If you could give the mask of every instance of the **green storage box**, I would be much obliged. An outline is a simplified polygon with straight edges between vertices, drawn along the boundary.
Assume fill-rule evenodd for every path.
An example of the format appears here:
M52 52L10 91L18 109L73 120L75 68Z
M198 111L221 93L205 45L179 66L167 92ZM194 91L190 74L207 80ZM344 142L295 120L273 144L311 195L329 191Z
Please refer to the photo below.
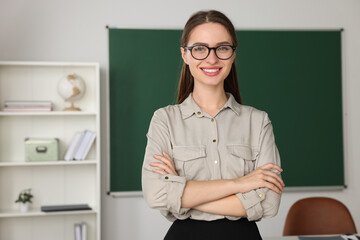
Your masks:
M36 161L57 161L59 156L58 145L59 140L56 138L26 138L25 141L25 160L29 162Z

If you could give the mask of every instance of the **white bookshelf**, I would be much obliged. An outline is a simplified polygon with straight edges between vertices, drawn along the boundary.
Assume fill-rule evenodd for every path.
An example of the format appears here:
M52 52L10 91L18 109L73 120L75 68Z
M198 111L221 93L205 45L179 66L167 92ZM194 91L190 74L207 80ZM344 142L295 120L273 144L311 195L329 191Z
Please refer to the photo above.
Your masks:
M0 218L7 218L22 217L26 217L45 216L43 217L50 216L56 216L54 215L60 216L69 215L96 214L96 211L91 210L73 211L66 211L60 212L62 211L56 212L58 211L52 212L42 212L39 207L38 209L32 209L28 212L24 213L20 212L17 210L12 209L2 210L2 212L0 214Z
M99 163L95 160L74 161L57 160L59 161L50 162L52 161L46 162L15 162L7 161L9 162L3 161L5 162L0 162L0 167L18 167L23 166L21 167L30 166L55 166L78 165L90 165L94 164L95 165Z
M65 112L61 111L43 112L2 112L4 111L0 112L0 116L96 116L96 113L94 112Z
M0 239L23 240L43 240L47 239L64 240L74 240L74 223L87 222L87 240L100 240L101 213L100 178L100 96L99 63L39 62L0 62ZM28 137L50 137L59 139L59 160L44 162L25 162L25 143L23 140ZM65 112L61 110L68 106L57 92L58 81L65 76L73 73L77 74L85 81L86 89L85 95L79 100L75 102L75 106L81 108L82 112ZM64 161L64 156L76 132L81 132L86 129L96 132L97 137L85 160L77 161ZM4 102L13 100L51 100L54 105L54 111L48 112L3 112ZM88 203L92 210L79 211L49 212L45 213L40 210L41 205L80 204ZM34 196L30 211L25 213L20 212L19 207L15 202L20 190L31 188Z

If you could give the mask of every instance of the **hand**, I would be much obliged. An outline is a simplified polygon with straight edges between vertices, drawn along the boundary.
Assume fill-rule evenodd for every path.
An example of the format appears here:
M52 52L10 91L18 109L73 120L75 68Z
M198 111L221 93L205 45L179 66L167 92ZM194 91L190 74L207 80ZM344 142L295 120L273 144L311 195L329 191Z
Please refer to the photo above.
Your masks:
M264 165L257 168L253 171L241 178L235 179L235 183L238 184L240 192L243 193L260 188L264 187L272 190L280 194L282 192L285 185L279 174L275 173L274 170L281 172L284 171L280 167L272 163L269 163Z
M157 167L152 170L155 172L164 175L171 174L177 176L179 176L178 175L175 169L175 165L174 162L168 154L164 151L163 150L163 155L164 156L155 154L154 157L156 159L162 161L160 162L152 162L151 161L150 166L155 167Z

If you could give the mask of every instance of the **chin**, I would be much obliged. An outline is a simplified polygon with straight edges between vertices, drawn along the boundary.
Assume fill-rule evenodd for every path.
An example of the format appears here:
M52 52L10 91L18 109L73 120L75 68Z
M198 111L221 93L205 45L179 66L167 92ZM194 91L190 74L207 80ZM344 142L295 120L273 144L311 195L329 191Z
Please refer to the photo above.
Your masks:
M213 86L215 87L221 85L223 85L224 80L223 80L208 79L204 80L199 80L198 82L202 84L203 85L209 86Z

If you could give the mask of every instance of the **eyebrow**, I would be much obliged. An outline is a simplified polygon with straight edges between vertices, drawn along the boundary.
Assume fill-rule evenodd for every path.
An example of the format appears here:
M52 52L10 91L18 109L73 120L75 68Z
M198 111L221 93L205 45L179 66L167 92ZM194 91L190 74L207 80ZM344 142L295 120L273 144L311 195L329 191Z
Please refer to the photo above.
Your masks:
M216 46L225 45L232 45L231 43L227 41L222 41L224 42L220 42L216 44ZM201 45L209 46L209 44L202 42L197 42L193 44L192 45L192 46L196 46Z

